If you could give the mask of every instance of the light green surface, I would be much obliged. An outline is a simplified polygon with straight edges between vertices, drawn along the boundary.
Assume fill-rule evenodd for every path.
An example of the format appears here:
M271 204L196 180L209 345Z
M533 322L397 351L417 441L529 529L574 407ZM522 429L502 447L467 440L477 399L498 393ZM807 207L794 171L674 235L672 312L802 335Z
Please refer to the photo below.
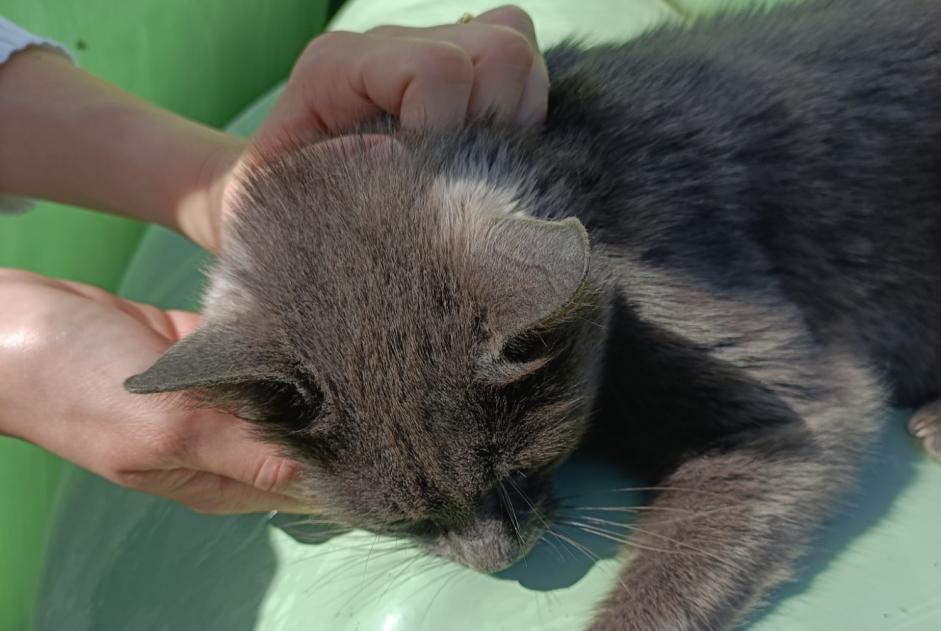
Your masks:
M0 14L71 48L81 67L142 97L205 123L223 125L257 96L285 76L303 45L324 25L327 0L159 0L0 0ZM0 267L17 267L116 289L145 227L133 222L52 204L41 204L25 216L0 216ZM13 440L0 438L0 631L19 631L25 628L33 606L52 503L65 465L40 449Z
M84 473L73 480L64 502L46 575L37 628L107 631L122 629L313 631L520 630L572 631L579 628L600 596L613 584L616 548L600 539L583 539L603 560L591 564L581 553L558 542L539 545L524 563L499 576L486 576L390 547L391 543L357 532L320 544L300 544L269 524L268 516L215 518L195 515L176 505L121 490ZM941 628L941 493L941 467L920 455L905 434L901 417L894 419L857 492L836 521L824 533L800 580L773 597L771 609L751 627L755 631L886 630L933 631ZM202 282L195 270L206 259L180 238L153 228L143 242L123 287L127 295L166 306L193 306ZM534 16L545 43L576 30L607 35L633 33L662 13L658 2L631 2L634 13L618 2L523 2ZM481 2L428 2L425 18L419 3L389 5L374 0L354 2L340 22L344 28L364 28L383 21L433 22L485 7ZM577 461L559 475L562 494L624 486L628 481L600 466ZM583 505L630 504L633 498L620 493L580 498ZM238 124L243 131L258 123L265 102Z

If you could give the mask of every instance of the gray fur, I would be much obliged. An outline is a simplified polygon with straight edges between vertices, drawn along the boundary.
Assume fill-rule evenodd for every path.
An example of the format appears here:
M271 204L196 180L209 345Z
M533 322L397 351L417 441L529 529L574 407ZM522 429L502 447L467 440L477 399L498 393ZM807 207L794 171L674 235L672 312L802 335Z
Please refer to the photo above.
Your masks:
M651 497L654 506L691 512L679 521L649 510L636 522L636 552L591 627L593 631L723 630L738 625L771 588L787 579L816 529L854 479L859 462L890 403L919 406L941 396L941 3L928 0L828 0L760 15L719 17L682 30L660 29L628 44L585 49L570 44L547 52L553 84L548 122L539 132L505 128L483 121L446 134L406 132L380 122L364 131L392 134L400 145L394 156L348 142L307 146L257 171L246 181L230 241L217 266L204 337L184 341L148 372L128 382L137 393L194 388L208 403L235 409L306 464L310 491L337 522L412 538L430 551L489 572L523 555L543 531L539 512L551 512L551 473L579 444L604 450L664 489Z

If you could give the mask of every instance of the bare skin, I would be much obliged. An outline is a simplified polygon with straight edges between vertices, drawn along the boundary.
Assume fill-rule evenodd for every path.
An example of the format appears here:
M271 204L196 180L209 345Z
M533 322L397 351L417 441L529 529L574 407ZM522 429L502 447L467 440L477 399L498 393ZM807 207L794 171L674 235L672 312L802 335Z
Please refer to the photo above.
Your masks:
M203 126L146 103L78 69L57 53L35 48L18 53L0 68L0 187L2 193L57 201L163 224L213 252L224 242L225 192L234 185L238 165L278 151L298 141L308 142L384 112L398 116L405 126L447 127L486 111L519 124L540 124L546 114L548 78L528 15L513 7L500 7L479 16L470 23L421 29L382 26L365 34L331 33L314 39L299 58L281 98L250 142ZM272 510L307 512L315 508L291 492L296 465L247 433L241 421L231 416L179 406L175 400L134 397L123 390L122 381L153 363L166 349L200 324L199 314L165 311L124 300L87 285L50 279L19 270L0 270L0 304L17 305L0 313L0 433L31 442L125 487L174 499L200 512L233 513Z

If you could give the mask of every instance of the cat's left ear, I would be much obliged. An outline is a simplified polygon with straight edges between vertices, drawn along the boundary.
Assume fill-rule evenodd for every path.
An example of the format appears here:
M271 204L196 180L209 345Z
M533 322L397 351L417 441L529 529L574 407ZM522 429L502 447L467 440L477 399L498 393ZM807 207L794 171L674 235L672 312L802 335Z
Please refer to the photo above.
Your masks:
M481 260L489 295L487 323L493 335L494 347L479 359L479 376L485 381L495 384L508 384L535 373L548 363L552 355L554 332L561 332L558 323L578 317L589 300L584 291L588 278L590 255L589 237L584 227L576 218L554 221L517 217L506 217L499 220L485 241L487 248Z

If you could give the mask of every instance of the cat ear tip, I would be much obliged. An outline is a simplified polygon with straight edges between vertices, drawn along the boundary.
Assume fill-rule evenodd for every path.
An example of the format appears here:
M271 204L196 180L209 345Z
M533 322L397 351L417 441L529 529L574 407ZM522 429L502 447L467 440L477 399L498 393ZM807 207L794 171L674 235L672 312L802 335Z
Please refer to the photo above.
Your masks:
M154 384L149 381L148 376L148 371L132 376L126 379L123 384L125 390L133 394L151 394L159 391Z

